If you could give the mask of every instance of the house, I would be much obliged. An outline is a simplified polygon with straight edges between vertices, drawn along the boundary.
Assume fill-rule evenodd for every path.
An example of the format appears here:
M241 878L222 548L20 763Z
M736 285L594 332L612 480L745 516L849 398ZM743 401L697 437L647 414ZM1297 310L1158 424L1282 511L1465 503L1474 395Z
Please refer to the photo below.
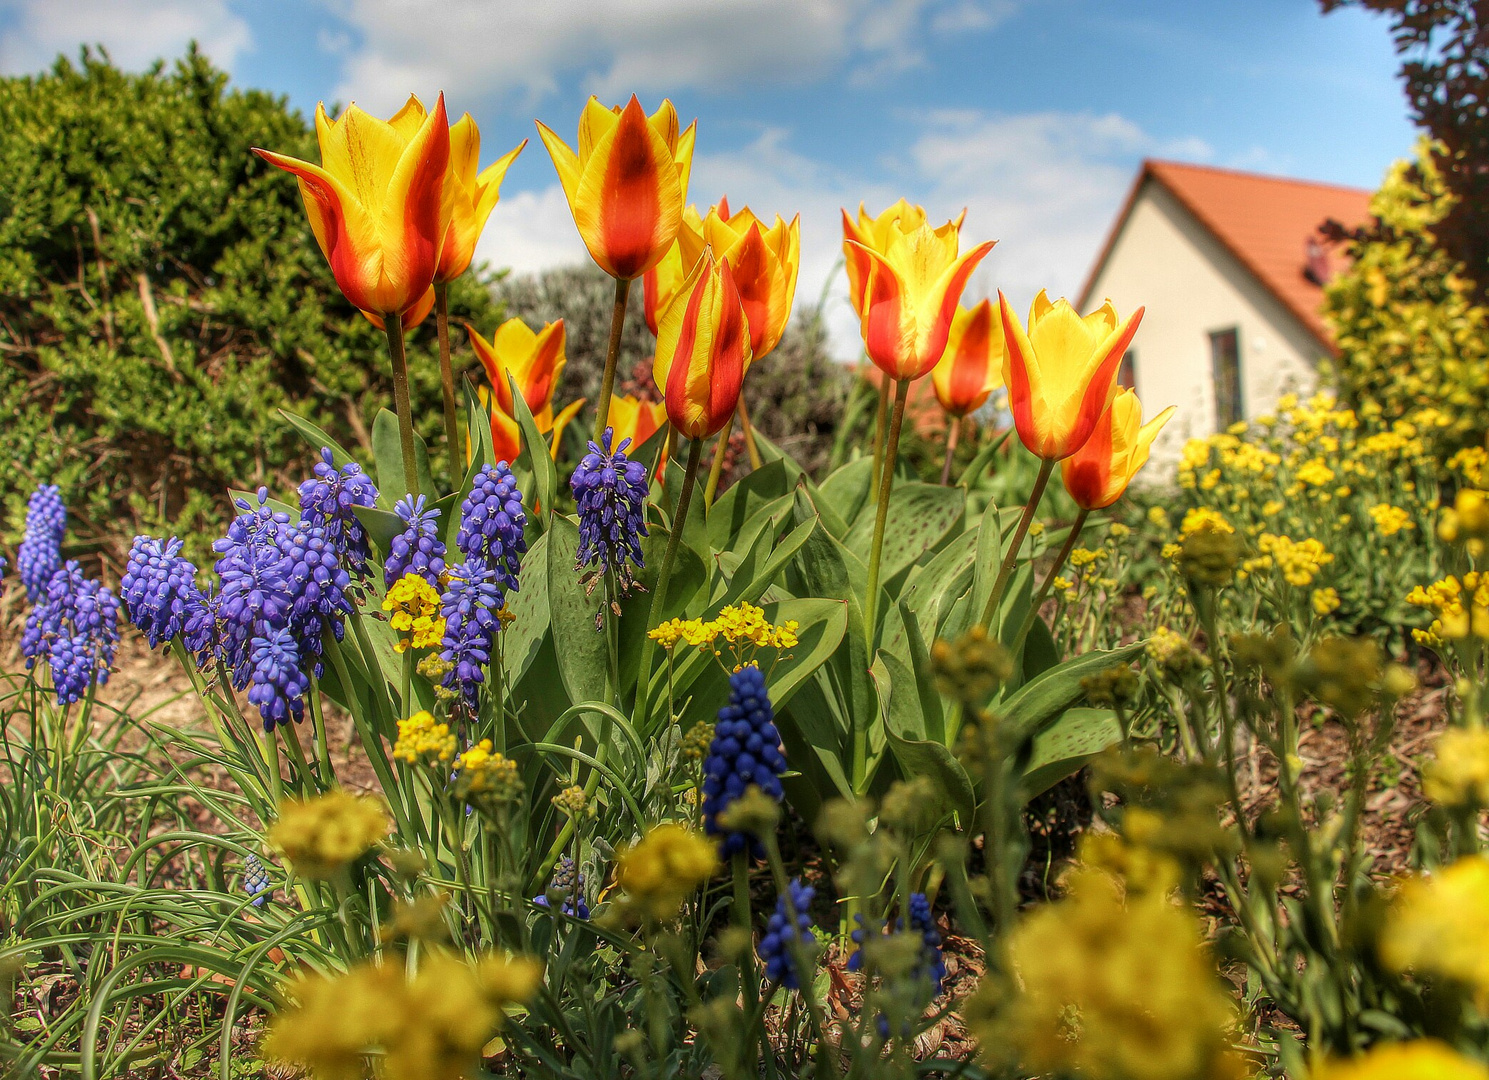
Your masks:
M1306 394L1314 388L1318 362L1334 352L1329 330L1321 318L1322 286L1343 264L1343 253L1332 249L1318 229L1330 219L1351 227L1367 221L1370 191L1193 165L1151 160L1144 163L1080 293L1079 310L1090 311L1108 297L1122 315L1141 305L1147 309L1132 350L1125 356L1119 380L1136 388L1149 414L1173 403L1179 410L1152 451L1155 463L1174 462L1187 438L1210 434L1273 409L1278 397L1291 390Z

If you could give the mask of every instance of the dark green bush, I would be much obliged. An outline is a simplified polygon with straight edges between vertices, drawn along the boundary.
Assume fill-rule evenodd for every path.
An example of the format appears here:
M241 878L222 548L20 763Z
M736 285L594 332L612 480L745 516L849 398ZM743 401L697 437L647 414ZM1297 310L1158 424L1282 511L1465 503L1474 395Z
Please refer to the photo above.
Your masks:
M376 410L392 400L383 337L342 298L311 235L294 181L249 153L257 145L318 161L313 131L282 97L228 87L228 78L194 50L171 67L130 75L86 51L76 65L61 58L46 75L0 79L0 405L8 421L0 429L0 499L14 540L26 495L36 481L58 482L73 513L70 544L114 558L138 530L187 535L198 558L227 515L226 488L290 483L305 473L311 455L277 415L282 407L308 416L349 446L364 445ZM440 454L443 446L433 320L410 335L417 424ZM487 325L500 315L484 284L468 274L451 289L452 316ZM474 364L457 334L457 363Z

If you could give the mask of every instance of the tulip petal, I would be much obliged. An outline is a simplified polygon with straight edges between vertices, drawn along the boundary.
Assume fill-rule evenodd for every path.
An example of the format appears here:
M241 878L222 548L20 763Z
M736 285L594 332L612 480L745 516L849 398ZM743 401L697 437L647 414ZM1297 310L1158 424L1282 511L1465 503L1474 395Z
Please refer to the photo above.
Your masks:
M432 281L451 218L453 193L446 181L450 148L448 123L442 93L434 108L413 138L408 142L396 164L383 201L380 222L385 258L382 306L385 311L402 310L414 303Z
M671 150L650 126L635 97L621 113L618 123L598 141L591 156L583 161L583 170L571 209L580 232L594 260L611 276L622 279L638 278L665 255L680 226L683 203Z
M535 121L544 145L548 151L555 167L567 200L572 205L577 194L580 172L579 158L573 150L549 128L540 121Z

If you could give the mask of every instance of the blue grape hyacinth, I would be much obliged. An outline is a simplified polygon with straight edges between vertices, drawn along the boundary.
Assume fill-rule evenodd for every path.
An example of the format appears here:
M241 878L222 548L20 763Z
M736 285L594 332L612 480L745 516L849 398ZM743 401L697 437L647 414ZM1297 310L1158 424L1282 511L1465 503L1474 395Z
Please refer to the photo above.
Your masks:
M334 546L323 529L303 526L283 529L277 537L277 546L283 558L281 569L290 606L288 625L293 634L302 659L314 662L316 677L321 676L322 630L329 627L338 642L344 637L344 620L353 610L347 591L350 586L350 575L343 567Z
M746 850L757 856L763 854L759 841L747 834L722 830L717 818L752 785L760 788L767 796L779 802L784 795L780 777L787 768L763 675L758 667L750 663L730 675L730 703L720 710L705 764L702 788L705 831L710 835L722 836L721 851L725 858Z
M66 529L67 514L58 486L42 484L29 497L23 537L17 552L17 572L31 602L38 603L44 599L50 578L62 567L61 545Z
M389 553L384 565L385 585L389 588L408 573L416 573L438 591L440 584L439 579L445 568L446 545L439 539L439 509L431 506L426 508L426 496L405 495L395 507L395 512L405 523L405 529L391 540Z
M800 989L800 975L792 945L807 947L816 945L809 911L815 892L814 888L802 885L798 878L789 882L790 906L785 895L778 897L774 913L769 918L766 931L758 946L758 955L765 966L767 978L772 982L793 989ZM796 913L794 923L791 916L792 905Z
M255 636L251 642L251 676L247 696L250 703L258 707L265 732L292 721L299 723L303 717L305 695L309 689L309 681L302 668L300 653L293 636L288 629L280 629L267 636Z
M930 902L925 893L911 893L909 900L909 916L910 930L921 935L920 959L913 973L916 978L927 980L931 991L929 996L933 999L940 994L947 971L942 948L942 938L935 924ZM903 920L896 924L902 928Z
M256 907L262 907L272 898L271 881L267 871L261 859L256 854L249 854L244 858L242 885L244 891L253 897L251 904Z
M107 683L119 637L117 626L118 599L109 588L84 576L79 563L70 559L48 582L44 596L28 613L21 641L21 651L29 671L39 659L46 658L59 704L67 705L82 699L93 685Z
M325 537L352 572L362 573L371 548L365 530L353 508L374 506L378 497L377 487L358 463L351 462L337 469L331 449L322 447L320 461L314 467L314 476L302 482L298 488L302 524L323 529Z
M442 598L442 614L447 623L441 647L441 658L453 666L442 680L446 688L460 690L463 704L473 712L477 708L479 689L485 679L483 668L489 665L495 637L501 627L497 613L503 603L503 594L495 572L484 562L472 559L449 570L449 584Z
M227 539L217 541L214 546L221 556L215 566L222 585L216 604L219 657L229 670L233 687L241 690L248 684L252 671L252 640L270 630L287 626L293 602L288 585L286 559L277 544L277 532L247 527L238 530L234 522ZM246 540L234 543L234 530Z
M648 534L645 519L649 488L645 467L639 462L629 459L625 451L631 440L625 439L612 451L613 429L606 427L601 444L590 441L588 452L573 472L570 483L576 500L580 534L580 540L575 569L590 567L592 573L614 572L623 594L635 583L630 566L645 567L640 539Z
M152 649L182 634L198 594L195 565L180 554L184 542L174 537L166 541L144 535L135 537L129 553L125 572L120 582L121 597L126 614L132 623L145 634Z
M504 461L493 465L483 465L475 478L472 490L462 502L460 524L455 544L468 561L480 561L491 567L497 583L505 591L518 589L517 576L521 555L527 550L523 532L526 521L521 492L509 467Z
M555 900L559 901L561 914L580 919L588 919L591 914L583 895L584 878L571 857L565 855L555 867L547 891L533 899L534 904L550 908Z

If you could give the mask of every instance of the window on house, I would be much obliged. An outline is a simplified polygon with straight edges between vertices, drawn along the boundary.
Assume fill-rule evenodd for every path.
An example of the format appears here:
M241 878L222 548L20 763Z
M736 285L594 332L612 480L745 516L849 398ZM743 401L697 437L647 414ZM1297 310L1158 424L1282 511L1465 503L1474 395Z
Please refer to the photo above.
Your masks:
M1213 382L1215 393L1217 430L1223 431L1244 417L1244 406L1241 377L1238 329L1234 327L1210 333L1210 342Z
M1117 376L1117 382L1119 386L1136 390L1136 354L1134 350L1129 349L1124 354L1119 366Z

